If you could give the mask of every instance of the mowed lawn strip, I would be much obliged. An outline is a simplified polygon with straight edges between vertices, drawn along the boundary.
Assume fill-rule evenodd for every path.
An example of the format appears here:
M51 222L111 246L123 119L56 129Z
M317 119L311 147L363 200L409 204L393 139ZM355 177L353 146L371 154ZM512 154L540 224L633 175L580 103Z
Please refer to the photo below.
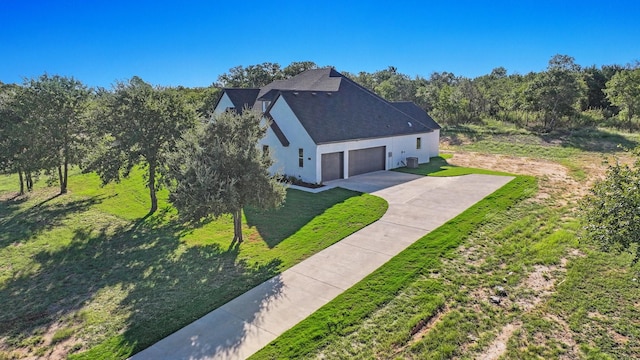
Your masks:
M394 169L394 171L426 176L441 177L462 176L460 175L477 174L495 175L506 176L513 176L513 174L483 169L460 167L448 164L446 160L452 157L452 154L443 154L436 157L432 157L428 163L419 164L418 168L411 168L405 167Z
M455 250L474 229L497 212L503 212L519 201L532 195L537 190L537 182L535 178L526 176L519 176L500 189L479 202L461 214L422 238L367 277L275 340L251 358L260 359L306 358L315 353L334 338L345 336L358 328L362 321L396 296L400 290L412 283L418 276L439 265L440 259ZM442 299L434 298L434 309L442 305Z
M145 217L148 206L147 189L143 187L142 172L137 171L120 183L101 187L97 175L75 173L70 179L70 194L56 197L56 189L39 186L27 197L0 201L0 300L8 311L0 313L0 357L20 353L46 358L56 347L65 347L72 358L121 359L134 354L300 261L380 218L387 209L387 203L381 198L342 189L334 189L317 194L288 189L286 204L281 209L268 211L245 209L245 242L238 246L230 246L233 232L231 217L223 217L203 225L187 226L181 223L167 201L167 191L161 192L160 212Z

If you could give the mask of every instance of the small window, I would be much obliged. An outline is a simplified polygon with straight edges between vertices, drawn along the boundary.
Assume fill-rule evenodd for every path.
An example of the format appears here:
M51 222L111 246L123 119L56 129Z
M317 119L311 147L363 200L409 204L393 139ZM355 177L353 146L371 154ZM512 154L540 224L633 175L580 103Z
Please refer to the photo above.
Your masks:
M268 156L269 154L269 146L267 145L263 145L262 148L263 156Z
M302 148L299 148L299 167L301 167L302 169L304 162L304 152Z
M416 140L416 149L421 149L421 139L419 136Z

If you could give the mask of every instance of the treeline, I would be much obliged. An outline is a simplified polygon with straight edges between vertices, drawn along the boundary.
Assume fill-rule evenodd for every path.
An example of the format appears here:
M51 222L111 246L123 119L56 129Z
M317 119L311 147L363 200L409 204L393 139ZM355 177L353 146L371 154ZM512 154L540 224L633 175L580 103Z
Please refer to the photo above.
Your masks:
M149 170L146 179L152 201L152 212L158 207L155 192L160 185L155 178L162 176L167 154L172 151L183 134L197 124L213 106L218 96L218 91L215 87L194 89L154 87L137 77L125 82L119 82L111 89L90 89L80 81L71 77L44 74L38 78L26 80L22 85L0 83L0 174L18 174L20 195L32 190L35 179L43 175L59 184L61 194L66 192L69 166L78 165L86 171L97 171L104 183L118 180L129 173L134 166L143 165Z
M169 185L171 202L186 221L198 221L203 218L231 213L234 219L234 241L242 242L241 211L245 205L264 208L278 206L284 199L284 188L268 171L272 163L270 157L263 154L256 145L266 132L266 126L261 123L261 115L254 112L211 114L220 90L215 87L192 89L182 88L154 87L138 77L114 85L112 89L90 89L74 78L44 75L28 80L21 85L3 85L0 94L0 174L18 174L21 195L33 189L34 179L43 174L59 183L61 195L67 192L69 166L78 166L85 172L96 172L104 184L126 178L136 166L145 170L144 180L151 200L150 214L158 209L157 189Z
M275 80L289 78L309 69L319 68L313 61L294 62L283 68L278 63L264 63L245 67L238 66L219 76L217 82L205 88L165 87L153 86L136 77L126 82L119 82L110 89L91 89L75 78L45 74L35 79L28 79L22 84L0 84L0 173L18 174L21 194L32 189L35 178L45 175L59 183L61 193L67 192L68 167L76 164L86 171L96 171L105 183L118 180L129 173L134 166L141 165L147 169L146 179L152 201L152 212L157 206L155 191L162 185L158 180L166 175L167 167L166 159L173 153L185 133L206 123L223 87L261 87ZM431 74L429 78L406 76L393 67L371 73L344 74L390 101L410 100L427 110L436 120L445 125L480 123L488 119L496 119L543 132L556 129L599 125L638 130L640 109L640 68L638 64L624 66L616 65L580 67L571 56L557 55L551 58L545 71L526 74L508 74L505 68L496 68L490 74L471 79L444 72Z
M551 58L545 71L525 74L508 74L507 69L500 67L493 69L491 73L471 79L448 72L434 72L427 78L419 76L412 78L391 66L384 70L374 72L342 73L386 99L392 101L412 101L426 110L443 125L455 125L467 123L480 123L488 119L496 119L541 132L562 128L573 128L587 126L606 126L637 131L640 125L637 117L640 112L640 65L612 65L583 67L575 63L574 58L566 55L556 55ZM227 87L261 87L273 81L290 77L304 70L318 67L314 62L294 62L283 69L276 63L266 63L244 67L238 66L219 76L217 85Z
M487 119L496 119L543 132L561 127L569 128L595 125L621 127L634 130L638 128L637 116L640 103L640 69L636 66L607 65L599 68L594 66L584 67L577 65L571 56L557 55L551 58L545 71L525 74L508 74L504 67L496 68L489 74L472 79L458 76L448 72L434 73L428 78L417 77L412 79L391 67L382 71L352 75L354 79L389 100L411 100L427 110L432 116L445 125L454 125L464 123L480 123Z

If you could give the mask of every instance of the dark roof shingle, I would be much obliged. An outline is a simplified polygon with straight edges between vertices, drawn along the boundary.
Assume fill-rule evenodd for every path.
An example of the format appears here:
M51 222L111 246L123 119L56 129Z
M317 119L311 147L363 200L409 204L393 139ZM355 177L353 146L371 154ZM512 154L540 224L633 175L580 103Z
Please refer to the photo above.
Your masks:
M318 144L360 139L374 138L430 132L434 129L405 113L390 103L348 79L343 78L338 91L280 91L279 95L282 96L313 140Z
M391 104L398 109L408 115L432 129L439 129L441 128L439 124L435 122L435 120L423 109L414 103L409 101L404 101L400 102L392 102Z
M289 79L275 81L260 89L224 89L237 109L241 109L247 104L252 104L254 109L263 111L257 107L261 100L272 102L267 110L266 117L275 120L268 111L279 96L284 99L313 140L318 144L360 139L374 138L430 132L441 128L427 113L412 102L402 102L390 103L378 95L358 84L331 68L309 70ZM271 126L284 146L290 144L274 120Z
M240 113L246 106L250 108L253 106L260 91L260 89L246 88L225 88L224 91L228 96L235 108L236 112Z

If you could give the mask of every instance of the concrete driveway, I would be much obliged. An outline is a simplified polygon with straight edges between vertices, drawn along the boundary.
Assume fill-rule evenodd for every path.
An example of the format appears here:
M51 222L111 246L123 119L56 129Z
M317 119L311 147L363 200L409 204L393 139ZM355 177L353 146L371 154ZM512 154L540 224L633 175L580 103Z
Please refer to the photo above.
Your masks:
M132 357L132 359L243 359L251 355L359 281L429 232L443 224L510 181L513 177L482 175L471 175L441 178L420 176L390 171L382 171L358 176L345 180L337 180L326 184L373 194L384 198L389 204L388 210L381 219L287 270L226 304Z

